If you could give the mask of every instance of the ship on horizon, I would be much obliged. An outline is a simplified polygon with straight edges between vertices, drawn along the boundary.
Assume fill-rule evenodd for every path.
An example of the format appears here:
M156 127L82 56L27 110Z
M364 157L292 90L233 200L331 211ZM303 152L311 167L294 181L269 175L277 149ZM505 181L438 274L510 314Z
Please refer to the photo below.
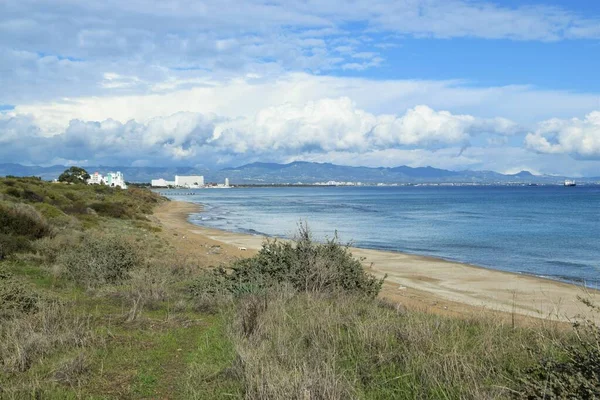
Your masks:
M567 187L574 187L576 186L576 182L573 180L565 180L564 182L564 186Z

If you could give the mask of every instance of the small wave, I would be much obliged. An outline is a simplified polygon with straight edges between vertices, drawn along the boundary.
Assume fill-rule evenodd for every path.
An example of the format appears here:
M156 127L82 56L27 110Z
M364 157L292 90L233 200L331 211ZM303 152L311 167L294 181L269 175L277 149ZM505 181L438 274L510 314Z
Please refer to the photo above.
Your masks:
M588 268L592 266L582 263L569 261L553 260L547 260L546 263L552 265L568 267L583 268Z
M494 250L499 248L497 246L481 244L467 243L453 243L447 247L451 248L472 249L483 249Z
M240 228L238 232L250 234L256 236L268 236L266 237L273 236L266 233L250 228Z

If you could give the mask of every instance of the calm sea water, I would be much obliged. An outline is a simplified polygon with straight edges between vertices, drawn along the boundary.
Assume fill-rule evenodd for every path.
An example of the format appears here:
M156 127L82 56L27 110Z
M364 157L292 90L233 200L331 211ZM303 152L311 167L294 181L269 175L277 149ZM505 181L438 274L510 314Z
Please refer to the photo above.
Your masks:
M539 186L535 187L318 187L296 188L242 188L238 189L182 191L173 190L160 192L173 199L202 203L206 212L190 216L190 221L196 224L230 231L282 237L292 237L300 221L306 221L317 238L332 237L337 229L339 239L358 247L391 250L438 257L496 269L542 276L596 287L600 287L600 187L576 187L572 188Z

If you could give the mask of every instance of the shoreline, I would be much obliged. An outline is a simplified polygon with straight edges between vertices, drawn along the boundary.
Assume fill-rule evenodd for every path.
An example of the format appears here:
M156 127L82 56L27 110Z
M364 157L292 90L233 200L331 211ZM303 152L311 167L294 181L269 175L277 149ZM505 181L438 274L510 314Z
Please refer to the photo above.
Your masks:
M598 319L577 297L588 298L598 303L600 299L600 291L569 283L531 275L503 271L432 257L385 250L379 250L350 247L352 254L363 261L366 270L379 277L387 276L381 295L384 299L415 309L453 315L472 315L477 312L496 313L506 318L508 314L514 319L515 315L562 321L569 321L579 315ZM202 212L202 205L195 203L169 201L156 210L155 215L162 225L174 230L192 233L187 240L197 239L221 244L224 248L224 257L213 257L215 261L251 256L259 250L265 237L255 235L225 231L193 224L189 220L190 215Z

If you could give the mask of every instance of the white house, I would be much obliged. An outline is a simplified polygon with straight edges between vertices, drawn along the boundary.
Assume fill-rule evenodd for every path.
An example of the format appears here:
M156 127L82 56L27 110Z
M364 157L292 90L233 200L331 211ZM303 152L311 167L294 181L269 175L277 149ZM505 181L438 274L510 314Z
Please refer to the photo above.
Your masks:
M98 184L96 185L102 184L103 180L103 176L97 172L94 172L88 180L87 183L90 184Z
M109 172L104 178L104 182L107 186L116 187L121 187L122 189L126 189L127 187L125 182L124 175L119 171L115 172Z
M87 181L88 184L95 184L99 185L102 184L113 187L120 187L124 189L128 188L125 182L124 175L119 171L115 172L110 172L105 176L97 172L94 172Z

